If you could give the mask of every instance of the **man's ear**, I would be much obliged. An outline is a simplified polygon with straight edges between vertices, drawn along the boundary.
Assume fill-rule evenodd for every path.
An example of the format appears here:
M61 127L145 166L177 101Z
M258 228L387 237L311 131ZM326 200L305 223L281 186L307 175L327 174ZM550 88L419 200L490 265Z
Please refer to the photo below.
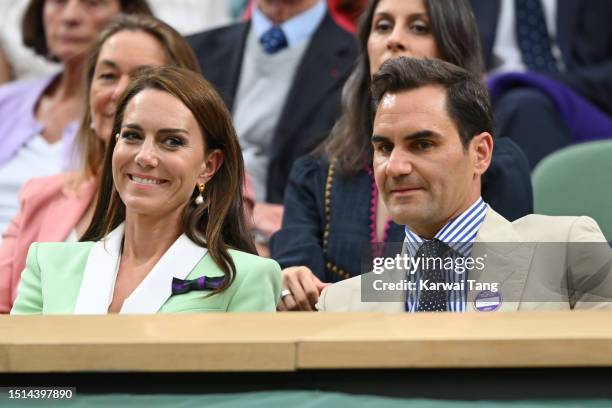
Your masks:
M223 162L223 153L220 149L216 149L207 153L198 179L198 183L207 184L221 166Z
M474 172L476 176L481 176L487 170L491 163L494 145L494 141L492 135L487 132L483 132L473 137L470 143L470 151L472 154Z

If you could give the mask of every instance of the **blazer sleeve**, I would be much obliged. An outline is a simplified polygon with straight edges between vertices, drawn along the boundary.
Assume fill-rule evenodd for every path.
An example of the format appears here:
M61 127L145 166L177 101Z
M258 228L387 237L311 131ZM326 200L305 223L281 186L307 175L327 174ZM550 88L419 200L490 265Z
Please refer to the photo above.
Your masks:
M9 313L12 303L13 280L14 268L14 263L17 247L17 238L21 223L21 213L18 213L11 221L6 230L2 236L2 243L0 247L0 314L4 314Z
M43 307L42 296L42 288L41 273L38 260L38 243L33 243L30 247L26 261L26 267L21 276L21 280L18 289L18 294L10 314L18 315L25 314L42 314Z
M567 237L568 253L567 257L568 267L568 284L570 289L571 303L574 309L612 309L612 251L596 221L589 217L579 217L573 222Z
M12 219L2 236L2 243L0 247L0 314L9 313L12 305L12 299L16 290L23 267L24 258L26 254L22 252L18 252L20 247L19 242L19 237L21 232L23 213L26 203L26 197L32 188L34 180L30 180L21 189L19 195L20 210Z
M237 273L244 273L245 277L239 282L239 286L230 300L227 310L229 312L275 312L280 297L281 283L281 272L280 267L276 261L270 259L260 258L255 258L258 260L248 262L248 266L242 266L242 270Z
M306 266L321 280L325 279L324 257L322 244L323 228L325 183L327 167L323 161L307 155L295 161L290 174L284 200L284 211L281 229L272 236L270 244L271 256L284 268L295 266Z
M530 173L530 168L526 157L518 145L508 138L497 138L495 143L491 165L482 177L482 195L484 200L497 212L507 219L513 221L526 215L533 213L533 192Z
M328 288L325 288L321 293L317 302L315 306L316 310L320 312L324 312L327 311L326 300L327 302L327 293L329 292Z

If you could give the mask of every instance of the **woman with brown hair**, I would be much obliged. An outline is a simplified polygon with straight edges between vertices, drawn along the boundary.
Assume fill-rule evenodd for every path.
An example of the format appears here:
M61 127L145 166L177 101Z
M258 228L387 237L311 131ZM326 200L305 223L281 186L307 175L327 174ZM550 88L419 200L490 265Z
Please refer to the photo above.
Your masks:
M327 284L362 274L362 262L373 255L384 254L382 243L395 243L404 241L404 228L392 222L377 190L372 171L372 147L371 78L386 60L402 56L442 59L475 73L483 73L477 27L468 0L371 0L364 14L359 33L360 57L343 90L343 110L329 137L314 155L299 159L293 167L285 194L283 226L271 240L271 254L283 267L283 291L279 310L313 310L320 292ZM515 143L503 138L496 141L492 163L482 179L484 201L511 221L532 212L532 196L529 167L524 155Z
M228 311L274 311L280 292L280 268L275 261L258 257L246 224L242 195L244 168L240 149L229 112L213 87L194 72L174 67L157 67L143 71L128 87L118 103L113 125L113 134L104 161L100 189L92 222L80 243L36 243L31 246L12 314L64 313L87 314Z
M0 189L0 231L4 230L18 209L18 191L29 178L46 176L74 167L69 155L77 126L77 121L83 113L82 95L84 90L82 78L87 51L101 30L118 14L151 13L145 0L102 0L93 2L80 0L31 0L25 13L22 28L24 43L37 53L62 64L62 70L57 74L37 81L19 81L0 87Z
M116 18L100 35L91 48L85 67L85 86L84 105L89 107L84 114L76 137L75 150L80 162L79 170L31 180L20 191L20 212L15 216L4 234L0 252L0 313L8 313L16 296L21 273L24 269L27 252L31 242L52 241L75 241L83 235L92 218L94 198L98 184L98 177L107 144L111 137L112 125L118 98L126 88L130 79L137 70L146 66L173 65L200 72L197 61L190 47L178 32L163 22L148 16L123 15Z

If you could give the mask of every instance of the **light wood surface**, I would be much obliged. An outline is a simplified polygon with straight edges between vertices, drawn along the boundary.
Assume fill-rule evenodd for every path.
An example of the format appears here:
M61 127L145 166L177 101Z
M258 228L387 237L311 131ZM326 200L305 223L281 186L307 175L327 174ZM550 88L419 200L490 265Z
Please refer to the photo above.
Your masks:
M364 314L361 319L351 319L311 335L297 345L297 366L302 369L348 368L450 368L595 366L612 366L612 312L529 312L494 314L480 313L459 314Z
M207 314L190 315L107 316L0 316L0 372L132 371L292 371L295 366L295 341L289 337L277 335L266 330L259 330L263 326L270 326L269 316Z
M324 314L308 313L117 316L0 316L0 372L145 371L291 371L309 369L362 368L391 368L612 366L612 312L596 311L548 312L437 314Z

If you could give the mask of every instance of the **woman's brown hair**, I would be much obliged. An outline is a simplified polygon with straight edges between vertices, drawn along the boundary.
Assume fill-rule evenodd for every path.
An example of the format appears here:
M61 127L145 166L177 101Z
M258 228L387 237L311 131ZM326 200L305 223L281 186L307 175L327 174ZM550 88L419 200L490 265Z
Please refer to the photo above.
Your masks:
M189 202L185 208L182 220L182 231L195 243L206 248L214 261L224 273L225 280L222 286L213 293L221 292L229 287L235 278L235 265L228 251L229 247L251 253L257 254L247 226L243 204L242 188L244 177L244 167L241 150L231 120L231 116L222 100L211 84L200 75L192 71L174 67L158 67L142 70L128 86L118 103L113 126L113 135L120 132L125 110L130 100L145 89L154 89L166 92L180 100L192 113L201 129L207 151L218 149L223 153L223 160L218 170L206 185L206 192L203 205L195 205L195 198L199 192L195 185ZM100 241L125 220L125 206L114 186L112 172L112 158L117 138L111 137L104 161L100 187L92 222L80 241Z
M167 65L180 67L200 73L199 63L192 49L182 35L165 23L151 16L141 15L118 15L102 32L91 47L85 63L85 104L87 108L83 114L74 147L81 167L81 176L77 183L95 176L98 172L104 156L105 147L101 138L97 136L92 128L89 91L91 87L98 58L103 46L108 39L119 32L127 30L144 32L154 37L162 46L166 54Z
M370 87L371 83L370 64L367 47L377 6L381 0L371 0L362 16L358 36L360 51L356 66L343 88L342 103L342 114L334 126L329 137L314 151L330 160L335 160L337 168L344 173L356 173L372 165L373 153L370 141L373 128ZM482 59L478 30L469 0L423 0L429 18L431 30L442 59L474 73L482 73L484 69Z
M25 11L21 27L23 44L33 49L36 53L45 57L51 60L56 60L50 55L47 43L43 18L43 12L45 0L31 0ZM122 14L138 14L153 15L151 10L146 0L119 0L120 10Z

